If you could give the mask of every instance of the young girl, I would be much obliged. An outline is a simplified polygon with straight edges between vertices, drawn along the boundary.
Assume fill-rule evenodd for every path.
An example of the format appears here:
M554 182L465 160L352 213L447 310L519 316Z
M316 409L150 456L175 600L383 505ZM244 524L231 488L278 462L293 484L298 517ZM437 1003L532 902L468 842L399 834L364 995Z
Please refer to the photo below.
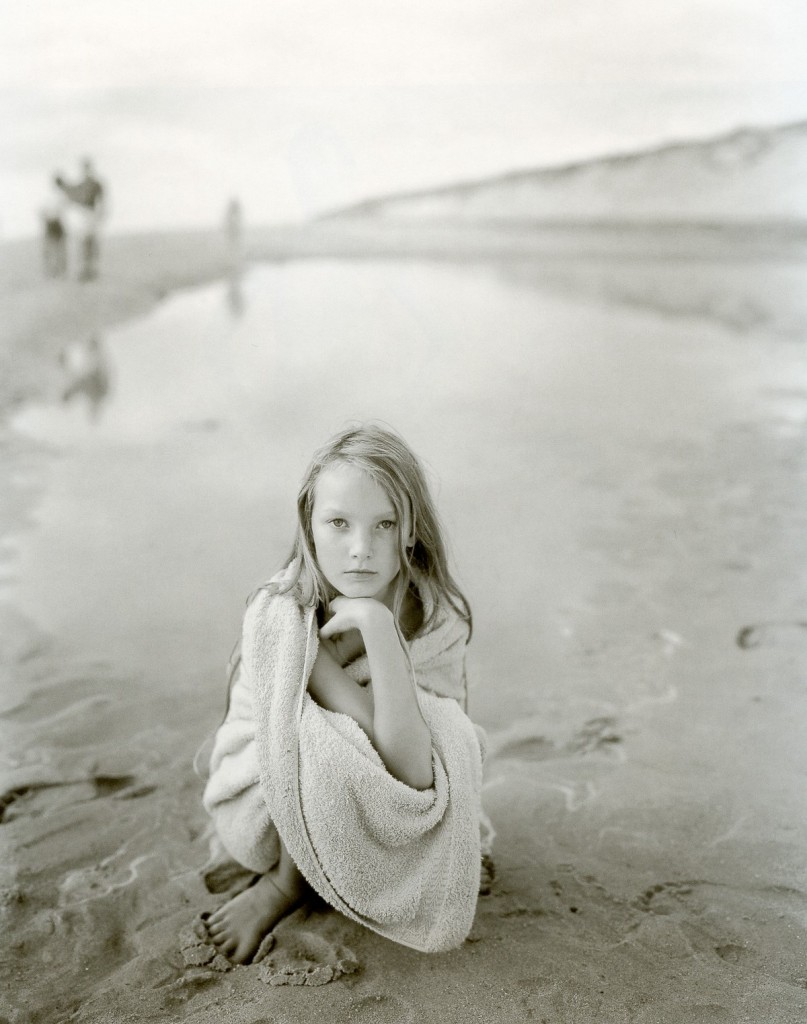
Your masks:
M472 924L480 878L480 801L483 736L465 715L465 647L472 631L469 605L451 576L435 510L419 462L404 441L388 429L368 424L342 432L315 454L299 492L297 532L288 566L250 598L231 680L229 706L213 747L204 802L227 853L260 877L207 919L210 940L236 964L250 961L265 934L304 899L309 885L336 909L387 937L426 952L451 948L463 942Z

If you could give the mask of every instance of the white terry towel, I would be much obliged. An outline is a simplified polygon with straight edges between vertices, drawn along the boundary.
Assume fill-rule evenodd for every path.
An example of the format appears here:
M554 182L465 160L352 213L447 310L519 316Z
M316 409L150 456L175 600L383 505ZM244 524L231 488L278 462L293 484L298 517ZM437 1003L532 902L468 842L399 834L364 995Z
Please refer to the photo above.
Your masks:
M204 796L226 848L241 862L265 871L276 858L275 826L296 863L312 887L337 910L390 939L428 953L460 946L472 926L479 884L483 734L475 728L457 703L464 691L463 667L467 626L455 615L439 611L435 627L409 643L422 713L432 735L434 784L428 791L415 790L391 776L367 737L351 717L319 708L305 688L318 649L318 635L313 609L303 609L291 595L272 596L261 590L246 612L242 645L242 673L252 686L242 687L241 701L251 692L252 705L219 731L211 760L212 773ZM368 677L366 656L347 668L358 682ZM249 785L249 777L257 770L259 786ZM254 743L249 735L254 720Z

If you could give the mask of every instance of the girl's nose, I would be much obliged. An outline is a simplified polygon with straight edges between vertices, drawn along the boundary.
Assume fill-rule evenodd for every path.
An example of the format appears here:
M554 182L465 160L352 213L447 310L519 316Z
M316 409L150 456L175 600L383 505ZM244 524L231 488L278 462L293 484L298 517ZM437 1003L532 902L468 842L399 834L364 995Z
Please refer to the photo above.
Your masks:
M372 542L370 536L363 531L356 531L351 539L350 552L353 558L362 559L370 557L372 553Z

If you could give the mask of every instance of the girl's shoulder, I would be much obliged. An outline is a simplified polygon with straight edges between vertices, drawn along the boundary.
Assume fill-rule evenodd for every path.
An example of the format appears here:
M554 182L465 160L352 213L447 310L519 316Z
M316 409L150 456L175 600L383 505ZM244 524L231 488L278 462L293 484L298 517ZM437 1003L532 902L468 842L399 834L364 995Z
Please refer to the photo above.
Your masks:
M256 599L266 599L272 597L282 597L287 596L300 601L300 589L299 582L292 570L292 566L288 565L259 585L251 592L247 599L247 606L251 605Z
M248 598L244 619L244 629L254 628L259 623L264 623L270 620L276 621L291 618L296 621L303 617L308 609L302 599L299 586L289 573L288 569L284 569L252 592Z
M269 588L261 587L252 595L245 612L242 625L241 644L242 658L251 676L260 665L273 664L283 652L305 651L311 623L308 617L312 610L300 603L292 592L272 592Z

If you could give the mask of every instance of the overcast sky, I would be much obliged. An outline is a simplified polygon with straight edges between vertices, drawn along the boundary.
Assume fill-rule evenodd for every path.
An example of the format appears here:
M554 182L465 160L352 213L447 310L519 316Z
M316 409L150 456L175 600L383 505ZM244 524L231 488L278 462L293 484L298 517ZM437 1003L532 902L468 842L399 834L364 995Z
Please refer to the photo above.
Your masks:
M250 221L289 221L369 196L634 149L673 139L708 136L745 125L770 125L807 118L807 4L800 0L501 0L117 0L30 0L3 4L0 14L0 186L6 199L0 218L3 237L33 233L53 170L76 175L80 156L90 153L110 188L112 223L115 229L216 223L230 194L240 195Z

